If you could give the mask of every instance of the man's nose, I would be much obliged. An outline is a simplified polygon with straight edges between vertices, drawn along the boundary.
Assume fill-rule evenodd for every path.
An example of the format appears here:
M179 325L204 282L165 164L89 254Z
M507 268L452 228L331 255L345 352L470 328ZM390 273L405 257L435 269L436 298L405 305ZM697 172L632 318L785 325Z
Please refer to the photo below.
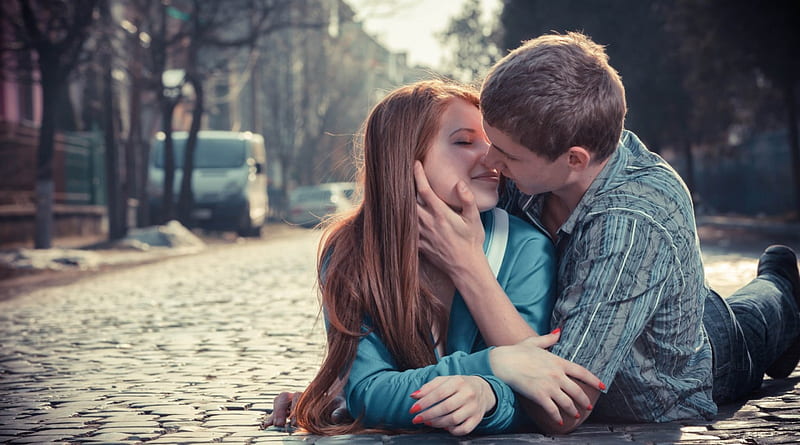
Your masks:
M490 147L485 154L481 157L481 163L486 167L490 169L495 169L499 171L501 166L499 165L497 157L492 154L493 150Z

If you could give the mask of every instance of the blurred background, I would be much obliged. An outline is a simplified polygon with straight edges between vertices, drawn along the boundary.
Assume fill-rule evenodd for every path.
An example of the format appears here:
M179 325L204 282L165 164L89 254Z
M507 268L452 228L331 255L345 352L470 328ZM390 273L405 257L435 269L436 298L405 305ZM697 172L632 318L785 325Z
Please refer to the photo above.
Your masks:
M355 170L353 139L372 105L393 87L435 75L478 84L490 65L524 40L549 32L582 31L607 48L611 63L623 76L629 108L626 125L676 168L689 186L700 215L739 215L784 221L800 219L800 138L798 134L798 81L800 77L800 3L796 0L559 0L39 0L3 0L0 9L0 244L28 240L37 248L50 248L54 236L97 234L117 240L133 229L176 219L191 228L217 216L221 203L242 202L231 228L250 235L265 222L292 219L290 192L301 187L353 181ZM211 138L244 141L241 168L208 169L209 157L203 153Z

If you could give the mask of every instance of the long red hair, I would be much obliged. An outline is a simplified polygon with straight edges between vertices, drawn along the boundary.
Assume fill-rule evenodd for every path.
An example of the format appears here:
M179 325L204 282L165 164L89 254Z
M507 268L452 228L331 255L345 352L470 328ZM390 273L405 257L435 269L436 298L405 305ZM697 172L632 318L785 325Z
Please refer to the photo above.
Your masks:
M442 80L421 81L394 90L372 109L363 127L363 157L359 170L360 204L353 213L327 226L318 257L318 274L322 302L328 322L327 352L319 371L300 399L294 413L298 424L312 433L322 435L346 434L365 431L357 419L349 423L336 423L332 417L335 401L345 384L361 337L365 335L364 322L367 316L371 321L370 326L380 336L400 370L419 368L435 363L436 359L431 333L432 326L437 326L438 332L446 332L447 310L431 293L428 281L420 269L415 184L413 174L413 162L423 159L439 128L441 115L452 100L461 99L478 106L478 95L471 88Z

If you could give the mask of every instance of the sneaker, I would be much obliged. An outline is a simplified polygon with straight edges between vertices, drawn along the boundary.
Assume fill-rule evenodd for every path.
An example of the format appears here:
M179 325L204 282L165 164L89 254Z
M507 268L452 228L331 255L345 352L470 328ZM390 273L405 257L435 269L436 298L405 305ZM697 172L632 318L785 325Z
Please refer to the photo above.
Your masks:
M777 275L787 280L791 285L794 298L800 309L800 275L797 264L797 257L791 248L781 245L774 245L767 248L761 256L758 265L758 275L767 274ZM766 374L773 378L787 378L795 369L800 359L800 337L798 337L780 357L766 369Z

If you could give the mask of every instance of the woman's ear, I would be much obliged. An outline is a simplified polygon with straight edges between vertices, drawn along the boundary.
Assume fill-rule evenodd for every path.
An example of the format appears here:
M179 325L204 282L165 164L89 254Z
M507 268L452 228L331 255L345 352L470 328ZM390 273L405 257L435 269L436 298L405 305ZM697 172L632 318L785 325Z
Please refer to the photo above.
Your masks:
M569 167L575 171L581 171L587 168L591 162L593 154L583 147L579 146L571 146L567 152L567 158Z

